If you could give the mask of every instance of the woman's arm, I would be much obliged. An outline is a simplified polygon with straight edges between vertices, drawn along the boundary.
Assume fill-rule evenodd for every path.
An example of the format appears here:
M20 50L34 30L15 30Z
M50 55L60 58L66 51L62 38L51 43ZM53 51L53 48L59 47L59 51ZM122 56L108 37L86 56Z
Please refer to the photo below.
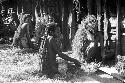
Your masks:
M63 53L62 52L58 45L54 42L56 42L54 38L53 37L51 41L50 41L52 45L52 47L54 50L59 56L60 57L65 60L68 61L74 62L76 65L77 66L81 67L80 66L80 62L75 59L70 57L67 55Z

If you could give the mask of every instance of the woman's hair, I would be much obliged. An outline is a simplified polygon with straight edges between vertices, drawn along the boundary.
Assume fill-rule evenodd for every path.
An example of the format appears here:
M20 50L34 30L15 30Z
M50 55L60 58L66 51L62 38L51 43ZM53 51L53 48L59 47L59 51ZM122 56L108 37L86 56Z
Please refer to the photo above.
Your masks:
M48 34L51 35L51 33L55 32L55 31L57 24L55 23L50 23L52 24L48 24L47 28L48 26Z
M85 29L86 27L86 29L89 28L93 29L94 31L95 27L95 26L97 22L97 18L93 15L87 15L81 22L81 23L86 25ZM87 25L89 24L87 23L91 23L91 27Z
M31 18L33 17L29 14L25 14L23 18L24 22L25 22L27 18Z

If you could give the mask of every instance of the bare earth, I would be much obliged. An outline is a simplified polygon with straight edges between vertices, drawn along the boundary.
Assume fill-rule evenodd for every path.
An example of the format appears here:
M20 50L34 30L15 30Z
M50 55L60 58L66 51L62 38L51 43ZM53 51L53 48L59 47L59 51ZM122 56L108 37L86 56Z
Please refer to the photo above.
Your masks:
M37 74L32 74L33 72L37 72L38 69L39 71L39 64L38 60L39 60L38 56L34 54L26 55L25 56L27 56L30 58L24 57L24 56L25 55L21 55L20 57L22 57L22 60L17 60L19 59L15 56L17 55L12 55L13 52L11 52L12 50L5 49L9 47L6 45L0 45L0 83L122 83L121 81L109 75L104 73L104 72L99 71L94 73L91 73L89 74L83 71L79 71L79 73L78 74L74 74L70 79L64 80L63 79L61 80L54 78L56 79L51 79L44 77L46 76L39 77L39 75Z

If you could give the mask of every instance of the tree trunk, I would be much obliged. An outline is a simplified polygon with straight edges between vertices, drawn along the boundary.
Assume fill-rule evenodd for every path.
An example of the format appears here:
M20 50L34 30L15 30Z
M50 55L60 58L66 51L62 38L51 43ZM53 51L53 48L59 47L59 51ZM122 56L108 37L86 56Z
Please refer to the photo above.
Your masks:
M103 32L101 28L101 27L103 23L101 21L102 17L101 19L101 0L97 0L96 2L97 6L97 15L98 27L99 35L98 33L99 39L99 41L101 49L101 56L102 58L105 54L104 53L104 45L103 36L102 32Z
M119 0L115 1L117 2L117 16L118 24L116 28L116 56L119 55L121 55L121 44L120 46L121 42L120 43L121 40L121 32L120 34L121 23L122 19L121 21L122 17L122 12L120 11L121 7L121 1Z
M68 21L69 14L68 5L70 5L66 3L69 3L65 0L64 1L64 12L63 23L62 27L63 26L62 30L63 38L63 43L62 41L63 47L63 51L65 51L69 49L70 45L69 34Z
M71 30L71 41L74 39L75 34L77 30L75 29L77 29L76 22L76 18L75 11L72 11L72 17ZM71 42L71 43L72 43L73 42Z
M93 4L97 1L95 0L87 0L87 4L88 12L90 15L94 14L92 15L96 15L96 4Z
M32 0L23 0L23 5L24 9L23 7L25 13L30 14L32 14Z

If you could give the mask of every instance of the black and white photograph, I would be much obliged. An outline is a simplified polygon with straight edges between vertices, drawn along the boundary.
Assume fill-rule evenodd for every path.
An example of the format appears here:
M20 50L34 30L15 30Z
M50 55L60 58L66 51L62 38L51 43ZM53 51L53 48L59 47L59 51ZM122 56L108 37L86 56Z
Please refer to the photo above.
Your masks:
M0 83L125 83L125 0L0 0Z

